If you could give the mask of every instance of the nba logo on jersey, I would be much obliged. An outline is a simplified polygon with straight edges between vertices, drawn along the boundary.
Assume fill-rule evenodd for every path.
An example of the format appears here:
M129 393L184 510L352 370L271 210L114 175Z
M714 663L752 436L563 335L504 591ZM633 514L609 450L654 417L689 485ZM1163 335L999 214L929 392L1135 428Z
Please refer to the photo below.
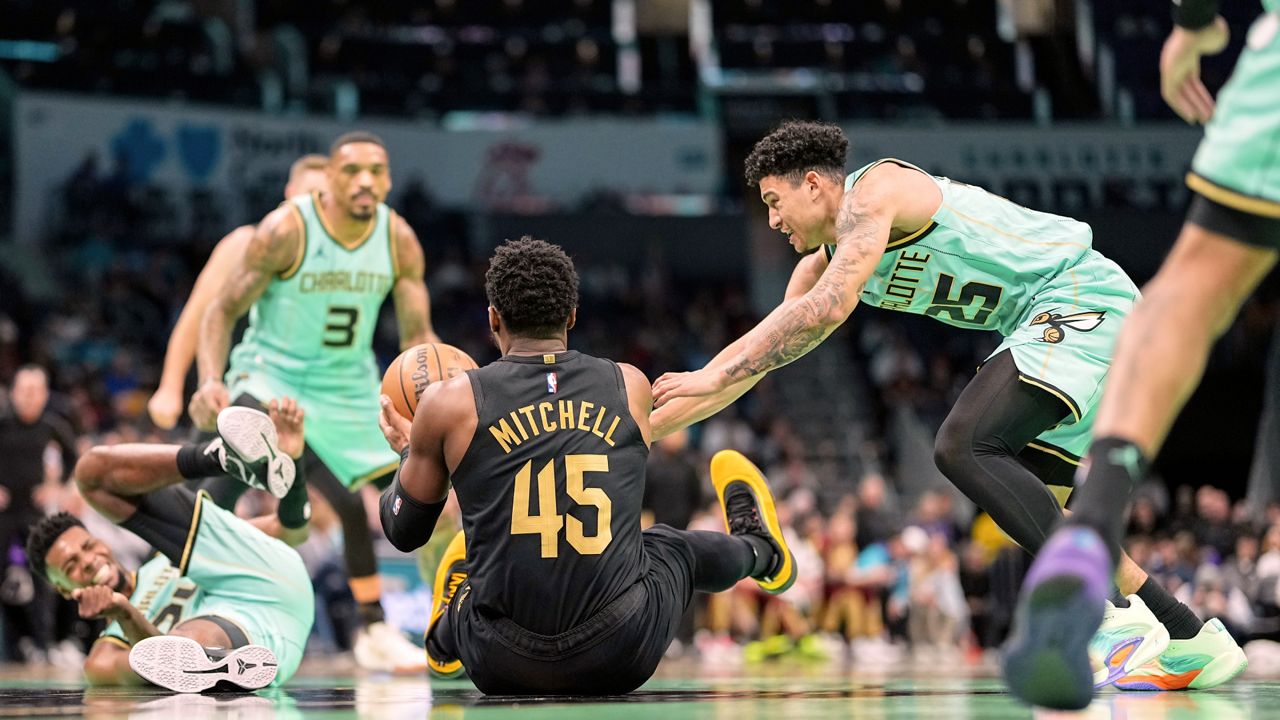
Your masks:
M393 505L393 515L398 515L402 505L402 497L397 493Z
M555 394L558 389L558 380L556 372L548 372L546 375L546 382L547 392L550 394Z

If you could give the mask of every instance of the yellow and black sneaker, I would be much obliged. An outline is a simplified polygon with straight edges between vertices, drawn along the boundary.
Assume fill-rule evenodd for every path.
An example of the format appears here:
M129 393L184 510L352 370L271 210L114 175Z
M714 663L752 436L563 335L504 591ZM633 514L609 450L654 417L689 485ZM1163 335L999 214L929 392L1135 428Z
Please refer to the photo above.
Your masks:
M775 561L762 576L754 578L764 591L771 594L780 594L792 586L797 578L794 557L788 547L779 524L773 498L763 474L741 453L731 450L722 450L713 457L710 464L712 482L725 515L726 527L730 535L755 535L765 539L776 549Z
M467 578L466 561L466 545L463 531L458 531L449 544L440 560L433 583L433 596L432 612L424 637L428 668L431 675L440 678L454 678L463 674L464 670L461 660L456 658L439 658L432 655L430 638L432 630L449 609L454 597Z

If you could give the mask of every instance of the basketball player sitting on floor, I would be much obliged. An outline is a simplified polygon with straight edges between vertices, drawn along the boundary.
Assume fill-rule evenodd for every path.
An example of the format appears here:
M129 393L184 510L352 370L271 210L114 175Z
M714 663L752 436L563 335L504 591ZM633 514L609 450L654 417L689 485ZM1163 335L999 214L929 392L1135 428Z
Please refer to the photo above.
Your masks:
M664 654L696 589L716 593L750 576L769 592L783 592L795 579L794 561L784 542L765 479L741 454L725 450L713 458L710 472L731 533L678 531L662 524L641 532L640 517L649 442L650 389L646 377L636 368L567 349L567 334L576 318L579 280L569 257L557 246L526 237L499 247L486 274L490 327L504 356L488 366L425 386L413 423L398 414L385 394L380 425L402 463L380 506L386 536L403 552L418 548L430 538L452 482L459 501L464 531L455 536L440 563L426 640L428 664L437 675L467 674L481 691L491 694L617 694L631 691L649 679Z
M103 516L148 541L159 553L133 574L121 566L108 547L66 512L44 519L28 536L27 555L35 573L45 577L64 596L78 601L81 618L104 618L110 623L85 659L85 677L91 685L138 684L145 681L179 692L198 692L226 684L248 690L284 683L298 667L314 618L314 597L310 578L298 553L266 532L280 533L281 523L274 515L245 521L183 485L183 481L223 473L282 498L294 480L293 458L302 455L302 411L291 399L270 403L271 416L249 408L231 407L217 416L218 440L190 445L126 444L93 448L76 464L75 480L84 500Z

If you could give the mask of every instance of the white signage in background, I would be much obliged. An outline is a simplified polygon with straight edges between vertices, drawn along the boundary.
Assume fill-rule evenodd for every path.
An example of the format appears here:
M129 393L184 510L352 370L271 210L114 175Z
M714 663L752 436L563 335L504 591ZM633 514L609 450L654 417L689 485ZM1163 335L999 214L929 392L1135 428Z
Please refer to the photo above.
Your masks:
M13 116L16 151L14 237L20 242L34 242L62 209L60 190L89 157L96 157L99 177L118 173L132 188L159 188L159 199L173 208L180 226L186 220L192 192L208 193L226 214L228 226L247 220L246 209L265 206L261 194L280 192L289 164L301 154L327 151L330 142L341 133L360 128L380 135L388 147L397 190L419 178L439 204L457 207L569 207L598 190L663 194L713 194L721 190L720 136L715 124L691 120L590 118L540 121L515 129L441 130L437 125L388 120L371 120L348 124L325 118L272 116L253 112L160 102L39 93L19 94Z

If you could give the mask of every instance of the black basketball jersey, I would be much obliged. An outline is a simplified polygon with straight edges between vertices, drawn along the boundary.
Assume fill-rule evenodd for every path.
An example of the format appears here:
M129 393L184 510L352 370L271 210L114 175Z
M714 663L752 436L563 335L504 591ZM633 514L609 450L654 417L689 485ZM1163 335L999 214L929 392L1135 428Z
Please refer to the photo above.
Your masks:
M640 525L647 447L629 410L622 372L614 362L571 351L534 356L507 356L481 369L468 371L480 422L467 451L452 476L466 532L468 568L472 590L469 599L535 633L553 636L577 626L638 581L645 570Z

